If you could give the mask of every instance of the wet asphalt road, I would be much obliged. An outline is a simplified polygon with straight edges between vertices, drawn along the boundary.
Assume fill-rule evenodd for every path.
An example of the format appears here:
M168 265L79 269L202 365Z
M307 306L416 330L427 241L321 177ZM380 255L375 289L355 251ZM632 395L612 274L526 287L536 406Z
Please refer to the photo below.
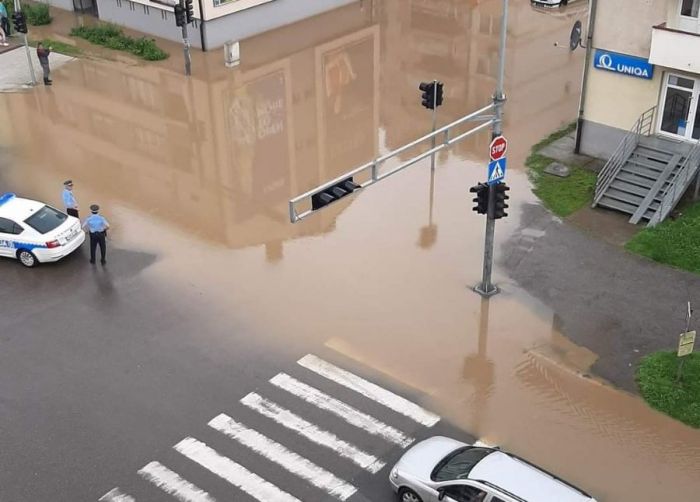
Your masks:
M305 353L259 343L257 332L244 324L202 330L203 318L145 285L140 276L154 261L155 256L110 248L110 260L106 267L88 265L85 247L59 263L28 270L15 261L0 260L2 316L0 320L0 434L2 438L0 481L2 502L24 502L93 500L117 486L139 500L157 501L173 499L137 476L135 471L155 459L223 501L232 493L228 485L170 448L184 437L193 436L305 501L324 500L323 492L303 482L221 435L205 424L220 412L230 415L341 476L359 489L351 500L394 500L386 479L391 464L401 455L402 448L373 440L334 417L303 406L267 381L281 371L297 377L418 438L441 433L469 441L473 438L443 422L428 430L345 389L335 389L321 378L308 375L294 362ZM304 416L321 427L340 432L367 451L374 452L389 465L376 474L367 473L329 451L307 444L293 432L282 430L237 402L253 389ZM359 374L380 384L378 376L360 368ZM334 363L347 366L347 362L335 356ZM192 333L198 333L199 344L192 343ZM412 399L405 389L392 389ZM391 389L391 382L380 382ZM307 348L318 353L319 347Z

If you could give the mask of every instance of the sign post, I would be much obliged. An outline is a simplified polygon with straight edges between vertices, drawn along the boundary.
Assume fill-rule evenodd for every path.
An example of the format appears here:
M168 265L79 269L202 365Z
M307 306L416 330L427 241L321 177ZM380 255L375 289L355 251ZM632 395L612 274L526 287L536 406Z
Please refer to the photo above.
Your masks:
M686 325L685 333L680 334L677 355L680 359L678 367L677 378L677 382L680 382L682 375L682 370L685 359L685 356L692 354L696 337L696 331L690 331L690 325L692 313L690 300L687 304Z

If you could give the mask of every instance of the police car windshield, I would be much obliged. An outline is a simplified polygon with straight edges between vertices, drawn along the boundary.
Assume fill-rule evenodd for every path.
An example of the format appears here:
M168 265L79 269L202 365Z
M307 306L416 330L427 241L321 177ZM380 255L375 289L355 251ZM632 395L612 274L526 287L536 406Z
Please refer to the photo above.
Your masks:
M56 210L48 206L43 206L41 209L25 220L25 223L40 233L45 234L53 230L58 227L67 219L67 215Z

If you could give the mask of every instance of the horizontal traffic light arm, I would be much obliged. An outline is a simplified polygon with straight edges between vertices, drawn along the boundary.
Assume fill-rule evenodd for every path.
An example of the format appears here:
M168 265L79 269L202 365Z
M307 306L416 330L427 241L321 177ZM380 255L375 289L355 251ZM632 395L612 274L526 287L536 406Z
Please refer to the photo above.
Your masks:
M455 143L490 126L496 118L494 114L487 114L496 108L493 103L480 109L434 131L370 162L349 171L290 200L289 205L290 222L294 223L303 219L320 209L308 209L299 213L297 207L301 202L308 201L310 207L310 198L326 191L344 180L364 174L368 179L363 182L356 182L359 190L378 182ZM439 135L443 136L441 142L434 147L406 161L386 172L380 174L379 169L384 162L398 156L404 152L422 144L429 144L433 138L439 139ZM477 126L451 137L454 133L454 129L469 122L485 121Z

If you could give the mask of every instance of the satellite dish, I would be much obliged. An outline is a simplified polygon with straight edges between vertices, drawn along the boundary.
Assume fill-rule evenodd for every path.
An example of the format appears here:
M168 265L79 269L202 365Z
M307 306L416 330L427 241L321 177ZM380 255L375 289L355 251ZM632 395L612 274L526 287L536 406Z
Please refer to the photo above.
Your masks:
M570 42L569 47L572 52L580 45L583 47L581 44L582 34L582 24L580 20L577 20L574 24L570 36Z

